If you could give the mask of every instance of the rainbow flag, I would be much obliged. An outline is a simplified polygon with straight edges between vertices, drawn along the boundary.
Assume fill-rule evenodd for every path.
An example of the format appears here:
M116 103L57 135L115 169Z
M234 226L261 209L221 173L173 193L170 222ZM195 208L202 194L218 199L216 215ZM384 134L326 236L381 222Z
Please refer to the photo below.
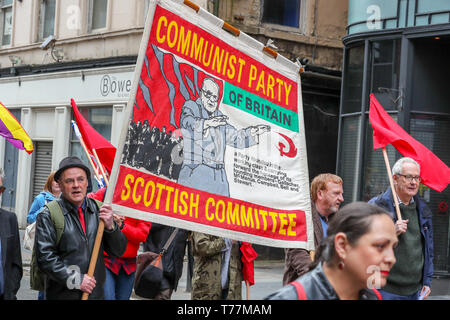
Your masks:
M21 125L17 120L4 105L0 101L0 135L10 142L13 146L17 148L25 151L30 154L33 152L33 145L31 139Z

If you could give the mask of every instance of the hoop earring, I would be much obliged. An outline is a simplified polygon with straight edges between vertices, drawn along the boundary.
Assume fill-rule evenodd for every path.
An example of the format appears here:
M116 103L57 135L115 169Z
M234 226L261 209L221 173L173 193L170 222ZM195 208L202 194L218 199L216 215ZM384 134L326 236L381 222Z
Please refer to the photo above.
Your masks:
M338 268L341 270L343 270L345 266L344 262L342 261L341 260L338 264Z

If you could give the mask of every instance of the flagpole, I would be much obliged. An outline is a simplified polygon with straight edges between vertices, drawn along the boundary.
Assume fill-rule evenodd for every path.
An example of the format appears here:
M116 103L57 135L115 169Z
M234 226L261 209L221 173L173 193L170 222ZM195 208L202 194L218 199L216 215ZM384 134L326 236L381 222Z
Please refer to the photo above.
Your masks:
M250 288L249 281L247 280L245 280L246 288L246 299L249 300L250 300Z
M107 187L109 187L109 182L107 176L106 176L104 168L100 161L96 151L95 149L92 149L94 156L98 164L105 182Z
M94 275L96 264L97 261L104 230L104 224L103 220L100 220L99 223L96 236L94 245L91 257L88 272L88 276L93 277ZM98 157L97 153L95 149L92 149L95 158L101 171L103 177L107 188L109 186L109 182L104 171L103 166L100 161ZM87 300L89 295L88 293L84 292L82 296L82 300Z
M383 146L382 150L387 170L391 188L393 196L395 206L397 217L398 220L402 220L397 195L395 191L392 175L388 157L387 154L386 148L384 147Z

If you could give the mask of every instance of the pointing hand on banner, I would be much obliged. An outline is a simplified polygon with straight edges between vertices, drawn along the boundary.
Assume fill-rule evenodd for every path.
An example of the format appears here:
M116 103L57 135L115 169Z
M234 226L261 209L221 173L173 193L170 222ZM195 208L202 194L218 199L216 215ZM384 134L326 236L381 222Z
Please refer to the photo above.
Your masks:
M270 126L266 125L258 125L256 126L251 128L251 133L253 136L258 135L260 135L270 131L271 130Z
M266 125L258 125L256 126L255 126L250 129L250 133L255 139L259 144L259 136L267 132L270 132L271 128L270 126Z

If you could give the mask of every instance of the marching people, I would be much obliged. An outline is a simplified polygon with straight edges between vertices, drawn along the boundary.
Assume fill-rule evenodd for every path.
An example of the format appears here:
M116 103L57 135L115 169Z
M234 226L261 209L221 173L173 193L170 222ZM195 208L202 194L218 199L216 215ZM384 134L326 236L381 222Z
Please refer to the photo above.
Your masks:
M120 227L123 233L126 237L128 241L125 253L120 257L112 257L106 252L104 252L104 257L106 268L106 277L104 289L105 295L105 300L129 300L133 289L137 265L137 254L141 242L145 242L152 223L141 220L134 219L129 217L120 217L121 222Z
M45 292L47 300L80 300L83 293L89 293L89 299L104 299L105 266L103 256L98 254L94 276L90 277L87 273L100 219L104 222L104 232L100 248L100 252L104 250L112 257L121 257L126 250L127 240L113 219L113 212L111 206L105 204L99 208L95 200L86 197L90 184L91 175L88 167L77 157L67 157L60 162L59 167L54 177L59 184L62 193L60 199L56 200L62 211L64 226L58 243L56 242L57 232L53 219L55 213L51 214L47 205L38 216L36 222L35 249L38 268L45 274Z
M45 184L42 192L35 197L29 211L27 216L27 220L28 224L34 223L38 214L45 204L58 198L61 192L58 182L54 180L54 176L57 171L53 171L48 177Z
M311 184L311 214L313 223L314 235L314 245L316 249L322 240L327 234L328 222L335 214L338 210L340 205L344 200L343 195L343 182L340 177L329 173L320 174L314 178ZM305 249L285 249L285 269L283 277L283 286L293 281L303 274L308 271L308 267L312 260L309 252Z
M21 250L17 216L13 213L7 211L0 208L0 300L17 300L17 292L18 292L23 274ZM3 169L0 168L0 194L2 194L5 189L3 185Z
M242 296L242 265L240 247L238 241L197 232L192 232L194 264L191 298L193 300L241 300Z
M160 291L154 298L154 300L170 300L173 292L177 290L179 280L182 275L184 258L186 250L188 231L179 228L173 240L167 250L162 256L163 276L161 283ZM175 229L174 227L167 226L155 223L152 223L150 231L146 240L143 245L144 251L151 251L159 254Z
M272 300L375 300L383 299L378 289L384 286L390 271L396 261L394 249L398 242L393 221L388 213L382 208L362 202L356 202L344 206L330 222L326 238L322 241L316 253L314 262L309 266L312 270L265 298Z
M385 300L414 300L427 298L431 291L431 284L433 272L433 241L432 212L423 200L417 195L421 181L420 172L420 165L413 159L406 157L400 159L393 165L392 172L395 192L396 192L401 214L401 221L396 217L392 191L390 187L381 195L373 198L368 202L382 207L392 214L399 240L398 246L395 250L397 261L387 280L387 285L380 291Z
M61 191L58 182L54 178L56 171L52 171L48 177L44 186L44 190L34 198L34 199L27 216L27 220L28 224L33 224L36 220L37 216L45 204L56 199L60 196ZM38 295L38 300L44 300L44 292L39 290Z
M114 219L121 230L127 239L127 247L125 253L120 257L110 257L107 252L103 252L106 269L106 276L104 288L105 300L129 300L132 293L137 267L137 253L139 249L140 243L145 241L152 223L141 220L134 219L129 217L125 217L113 214ZM106 187L102 187L94 193L90 193L86 196L103 202L105 197Z

